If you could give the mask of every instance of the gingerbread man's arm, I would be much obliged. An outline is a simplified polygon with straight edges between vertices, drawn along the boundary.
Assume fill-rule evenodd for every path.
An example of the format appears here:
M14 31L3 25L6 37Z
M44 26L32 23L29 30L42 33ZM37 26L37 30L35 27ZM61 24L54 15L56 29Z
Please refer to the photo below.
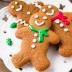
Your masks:
M59 38L56 34L56 33L50 30L48 32L49 36L48 39L51 44L55 44L59 43Z
M26 37L27 31L28 33L28 28L27 27L23 27L17 30L15 35L16 35L17 38L22 39L25 35Z
M70 20L72 20L72 12L64 12L64 15Z

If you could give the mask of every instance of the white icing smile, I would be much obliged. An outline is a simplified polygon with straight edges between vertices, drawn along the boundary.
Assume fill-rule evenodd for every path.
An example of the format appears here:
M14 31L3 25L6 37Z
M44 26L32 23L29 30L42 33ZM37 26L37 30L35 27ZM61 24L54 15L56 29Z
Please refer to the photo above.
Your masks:
M16 9L16 11L21 11L23 7L22 5L19 5L19 8Z
M39 26L43 25L45 22L43 21L39 23L36 19L35 21L35 24Z
M52 8L51 13L48 13L47 11L46 15L51 16L53 15L55 11L54 11Z

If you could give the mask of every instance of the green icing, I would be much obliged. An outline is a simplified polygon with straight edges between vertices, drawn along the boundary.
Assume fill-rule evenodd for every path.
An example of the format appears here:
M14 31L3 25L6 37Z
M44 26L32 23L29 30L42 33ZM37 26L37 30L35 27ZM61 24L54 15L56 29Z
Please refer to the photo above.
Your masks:
M9 38L6 39L6 44L10 46L12 45L12 40Z
M17 23L15 22L13 22L10 26L10 28L16 28L17 27Z
M44 41L44 36L47 37L50 35L46 32L50 29L48 28L49 27L45 28L39 30L35 28L31 25L29 25L29 29L31 29L33 31L38 33L39 39L38 37L38 42L41 43Z

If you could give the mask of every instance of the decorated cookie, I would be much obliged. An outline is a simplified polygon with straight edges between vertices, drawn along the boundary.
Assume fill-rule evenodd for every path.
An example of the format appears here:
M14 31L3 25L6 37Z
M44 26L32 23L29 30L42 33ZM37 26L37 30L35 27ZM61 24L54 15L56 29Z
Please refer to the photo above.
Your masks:
M18 28L16 32L16 37L22 40L21 49L19 52L12 57L12 61L16 68L19 68L23 66L29 62L33 63L31 64L37 69L35 70L42 71L48 68L50 64L50 63L47 57L47 50L49 46L50 42L51 44L55 44L59 43L59 39L57 35L52 31L50 29L51 25L51 21L50 18L48 18L46 14L43 12L38 12L34 14L33 14L30 19L29 22L28 26Z
M45 9L45 13L46 13L48 17L50 17L53 24L52 23L53 27L53 30L59 35L61 42L60 46L59 47L59 53L64 56L72 56L72 12L64 12L64 13L58 10L57 7L56 7L52 5L45 5L47 6L43 6L42 9L42 10Z
M22 41L25 42L22 40L21 39L21 37L17 36L18 37L20 38L19 40L18 38L17 39L15 35L16 31L20 30L23 27L27 29L27 26L29 27L29 25L33 25L31 26L35 27L34 24L30 24L28 20L28 25L25 26L22 25L20 29L20 25L19 27L20 23L18 22L18 18L17 17L10 14L8 10L8 6L2 9L0 9L0 58L3 60L0 60L0 61L4 60L3 61L6 67L6 68L10 69L8 71L10 70L10 72L67 72L71 71L72 67L72 57L67 57L67 58L60 56L54 46L50 46L50 47L48 46L48 50L47 51L48 51L47 58L49 59L48 61L52 62L51 63L50 67L45 71L38 71L39 69L36 65L35 63L37 63L37 65L39 66L37 62L38 62L39 59L41 61L39 61L42 67L42 63L44 65L43 70L44 68L44 67L47 68L46 66L48 64L47 61L45 66L45 64L44 64L45 62L43 62L41 60L41 57L39 58L39 57L41 53L38 54L39 53L36 53L36 51L39 52L42 52L42 50L40 51L40 50L39 51L37 50L36 49L38 45L39 47L40 43L41 45L48 40L45 40L48 38L49 40L49 35L48 37L44 36L44 40L40 38L40 40L38 40L39 36L37 35L38 33L37 31L36 33L28 28L29 30L29 31L33 32L33 39L32 37L28 38L28 41L30 38L30 41L27 42L30 43L28 42L32 41L30 44L29 49L33 49L32 50L30 54L28 54L33 56L33 59L31 60L30 61L28 64L24 65L21 65L24 67L16 68L15 66L11 60L12 58L13 60L12 55L13 57L16 53L20 52L21 47L20 49L21 43ZM42 0L42 2L47 3L51 3L51 4L55 5L59 4L57 5L63 4L61 5L65 6L62 10L67 12L68 11L72 11L71 6L72 8L71 4L72 5L71 3L65 0L55 0L53 3L53 0ZM44 6L42 5L44 4L40 3L40 5L39 5L35 3L34 2L35 7L36 7L41 10L41 6ZM3 63L1 63L0 66L0 72L2 71L4 72L4 71L6 72L6 70L4 70L4 65L2 66ZM47 53L46 50L47 48L46 47L44 48L43 47L46 45L42 45L44 46L40 49L42 49L44 50L45 49L45 50L42 56L45 54L46 57L46 53ZM35 0L23 0L27 2L27 3L31 3L31 1L33 5L33 1L37 1ZM68 16L67 13L64 13L65 16ZM48 21L47 24L50 25L51 23ZM49 34L50 29L49 31L48 29L47 33ZM36 60L34 60L34 55L35 55ZM43 17L43 19L46 19L47 17ZM27 47L28 45L27 46L23 49L27 49ZM45 12L45 9L43 9L43 12ZM48 16L49 20L53 17L50 18L50 15L49 18ZM39 56L36 58L37 54ZM37 19L37 16L34 17ZM44 61L44 60L43 57L44 58L43 56L42 59ZM68 17L68 19L72 19L70 18ZM42 29L40 25L39 27ZM34 52L33 55L31 53ZM3 7L2 3L0 6L2 5ZM57 12L56 16L58 14ZM27 35L28 37L30 36L28 35ZM24 57L26 57L25 54ZM60 6L59 8L61 9ZM37 27L36 28L39 30ZM38 47L39 49L41 48ZM18 23L16 23L17 21ZM54 39L53 37L52 39ZM32 61L36 61L34 62ZM4 3L5 5L5 2ZM25 29L24 30L25 32ZM32 48L33 47L35 48Z
M16 16L18 20L17 22L21 23L18 25L18 27L27 26L29 22L29 20L32 14L35 14L33 13L38 12L41 7L42 5L43 7L43 3L41 2L36 3L38 2L36 2L32 4L28 4L22 1L18 1L14 0L16 1L11 2L8 7L9 12L14 16Z

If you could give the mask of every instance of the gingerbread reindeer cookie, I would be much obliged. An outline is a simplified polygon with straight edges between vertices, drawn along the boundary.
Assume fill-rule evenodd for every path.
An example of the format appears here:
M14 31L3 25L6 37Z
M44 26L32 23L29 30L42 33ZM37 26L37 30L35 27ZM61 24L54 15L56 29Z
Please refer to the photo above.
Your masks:
M29 21L29 24L26 26L21 27L17 29L16 33L16 37L22 40L21 49L19 52L12 57L12 61L15 66L15 67L19 68L28 63L29 62L33 63L31 64L37 69L35 70L42 71L48 68L50 64L50 63L47 57L47 52L50 42L51 44L55 44L59 43L59 37L51 30L50 29L51 25L51 21L50 18L47 17L46 13L45 13L41 11L40 13L40 11L32 15ZM20 23L21 22L17 23L20 24Z
M61 43L59 47L59 53L63 56L67 56L65 57L72 56L72 12L68 13L66 13L68 12L64 13L58 10L58 8L52 5L45 5L47 6L43 6L42 9L45 9L45 11L48 17L50 17L52 22L53 28L53 29L59 37L61 41Z

